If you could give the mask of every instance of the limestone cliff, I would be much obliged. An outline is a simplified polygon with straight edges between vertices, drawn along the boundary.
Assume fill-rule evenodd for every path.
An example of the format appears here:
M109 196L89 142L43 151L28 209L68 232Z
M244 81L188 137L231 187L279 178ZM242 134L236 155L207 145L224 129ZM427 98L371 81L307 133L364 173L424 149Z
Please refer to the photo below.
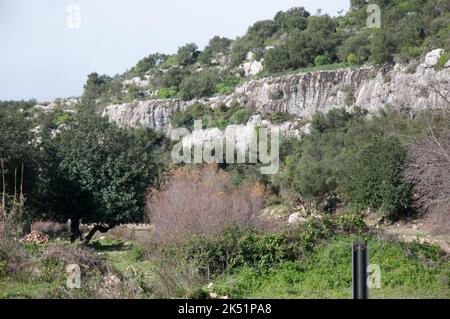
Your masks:
M193 101L167 100L155 100L139 101L106 107L102 114L122 126L131 126L142 125L167 132L171 130L170 120L173 113L181 111L193 103L200 102L213 108L223 104L230 105L238 102L241 106L250 107L257 113L264 115L279 112L287 112L293 115L298 119L308 120L318 111L325 112L333 108L358 106L372 112L384 107L401 108L411 110L418 110L426 108L440 108L446 101L446 96L450 95L450 67L438 71L428 55L424 63L418 64L402 65L398 64L389 69L377 69L366 67L306 73L256 79L251 80L236 88L234 94Z

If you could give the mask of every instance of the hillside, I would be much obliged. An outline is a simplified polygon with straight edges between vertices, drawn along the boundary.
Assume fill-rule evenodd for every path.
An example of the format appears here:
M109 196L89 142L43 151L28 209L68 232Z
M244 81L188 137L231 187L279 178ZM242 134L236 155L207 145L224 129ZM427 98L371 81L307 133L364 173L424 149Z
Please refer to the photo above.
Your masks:
M310 13L300 7L277 13L273 19L256 22L237 40L215 36L203 50L190 42L173 54L152 53L123 74L112 76L89 73L82 97L63 97L54 101L0 101L0 162L2 193L0 204L0 298L182 298L207 299L230 298L351 298L351 242L365 239L369 244L370 262L381 269L381 286L371 288L370 298L450 298L450 125L450 2L446 0L377 0L381 13L381 28L368 28L368 1L352 0L350 11L335 17ZM80 270L81 287L67 285L67 266ZM229 128L235 132L231 152L225 142ZM263 171L269 163L277 169ZM185 133L173 136L181 128Z

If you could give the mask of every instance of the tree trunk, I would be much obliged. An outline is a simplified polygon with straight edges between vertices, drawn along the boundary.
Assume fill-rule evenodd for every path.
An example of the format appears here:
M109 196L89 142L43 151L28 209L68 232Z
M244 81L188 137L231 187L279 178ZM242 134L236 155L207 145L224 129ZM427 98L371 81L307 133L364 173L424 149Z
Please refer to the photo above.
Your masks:
M71 219L70 226L70 233L71 233L70 237L71 243L74 243L79 237L82 241L82 234L79 228L80 224L80 223L79 219Z
M97 231L102 232L100 233L105 233L111 229L113 227L99 225L95 225L86 236L83 241L83 244L86 245L88 244Z

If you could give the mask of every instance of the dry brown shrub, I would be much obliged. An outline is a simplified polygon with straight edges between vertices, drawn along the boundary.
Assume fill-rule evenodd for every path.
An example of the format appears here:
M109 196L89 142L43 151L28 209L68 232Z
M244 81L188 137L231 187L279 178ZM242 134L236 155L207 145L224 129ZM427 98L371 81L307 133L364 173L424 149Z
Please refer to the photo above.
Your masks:
M29 265L31 260L27 253L20 244L18 240L18 234L17 232L18 226L13 222L4 216L0 217L0 275L8 275L17 274L20 272L24 272Z
M439 226L442 232L450 232L450 130L444 129L439 131L430 128L428 133L424 138L417 139L410 144L409 151L411 161L405 175L406 179L413 184L413 198L415 209L431 223Z
M233 186L228 173L219 169L214 164L199 170L191 170L183 168L173 170L167 183L162 191L151 191L148 197L147 206L147 213L150 221L153 225L157 241L162 243L179 241L193 234L202 235L212 235L232 225L236 225L244 227L252 227L259 222L258 214L261 210L268 194L264 186L259 183L245 183L238 188Z

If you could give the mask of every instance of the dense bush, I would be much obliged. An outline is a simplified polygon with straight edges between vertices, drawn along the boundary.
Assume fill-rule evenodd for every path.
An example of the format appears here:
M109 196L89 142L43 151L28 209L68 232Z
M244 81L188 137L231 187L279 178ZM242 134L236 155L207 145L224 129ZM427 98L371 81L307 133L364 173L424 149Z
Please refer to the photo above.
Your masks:
M177 60L178 64L182 66L186 66L194 64L197 60L199 53L197 45L193 43L189 43L179 48L177 54Z
M78 226L79 222L92 223L105 226L93 228L101 231L126 222L137 222L143 219L143 211L145 192L148 187L157 185L160 173L164 166L158 151L165 147L163 140L158 134L148 130L128 130L121 129L109 123L107 119L91 114L81 114L74 123L52 138L48 137L44 139L42 146L42 157L40 173L39 201L40 211L44 214L43 218L65 223L70 218L72 240L81 236Z
M218 73L214 70L208 70L210 69L201 71L197 74L193 74L184 78L181 82L179 89L180 90L179 95L181 99L185 100L189 100L194 98L198 98L205 97L213 95L216 91L216 87L218 83Z
M266 234L239 227L226 228L214 237L202 236L196 236L176 247L167 246L167 254L175 253L176 258L181 258L194 262L203 274L218 275L240 267L247 267L265 268L272 267L282 262L298 260L311 251L317 244L327 241L334 236L341 234L359 234L367 229L360 216L352 215L345 215L338 217L327 217L321 220L313 219L299 227L271 234Z
M319 203L330 196L337 196L345 202L350 202L356 207L362 209L371 208L393 213L401 213L408 209L411 199L410 186L402 180L407 163L405 150L401 142L388 136L403 134L412 134L404 123L406 120L401 115L389 114L390 118L380 116L369 121L364 118L364 114L356 110L352 113L341 110L333 110L326 114L317 113L312 120L312 132L291 152L282 153L285 164L277 182L281 185L282 191L288 195L293 200L308 204Z
M407 154L405 149L399 141L395 138L381 138L373 141L366 147L362 151L355 161L349 173L348 178L344 178L344 188L350 203L360 209L369 208L390 213L400 213L410 208L411 200L411 185L404 180L404 173L407 163Z

